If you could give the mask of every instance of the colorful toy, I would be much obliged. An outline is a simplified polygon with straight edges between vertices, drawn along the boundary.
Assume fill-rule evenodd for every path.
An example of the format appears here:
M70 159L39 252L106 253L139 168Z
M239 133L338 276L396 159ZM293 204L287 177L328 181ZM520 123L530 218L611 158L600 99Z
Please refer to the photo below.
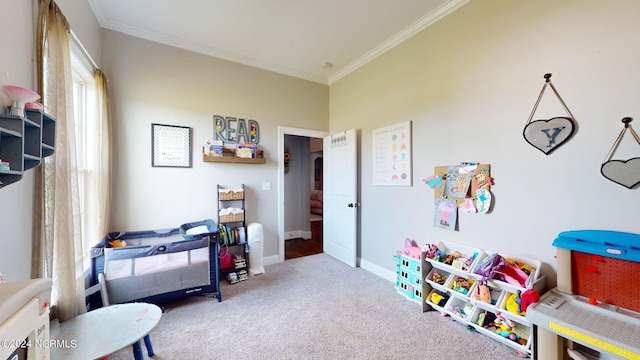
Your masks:
M485 258L476 268L475 273L482 276L482 281L487 281L485 280L491 279L495 276L497 271L504 269L507 265L505 259L501 255L497 253L493 253Z
M442 285L445 283L446 279L446 278L439 273L440 272L435 271L432 276L432 281L438 284Z
M500 328L502 332L511 332L514 327L515 327L515 323L511 320L510 320L505 317L501 313L497 313L496 315L496 319L494 320L494 324Z
M440 294L435 292L431 294L431 302L433 302L435 304L439 304L444 298L445 297Z
M421 254L422 250L417 244L414 240L408 238L406 239L405 240L405 246L403 250L402 251L402 255L418 260L421 260Z
M485 320L487 313L487 311L486 310L479 314L479 315L476 322L477 325L482 326L484 325Z
M510 293L507 298L505 306L506 310L512 313L519 315L524 315L527 313L520 311L520 306L521 300L518 294Z
M431 298L431 302L441 307L442 307L445 305L449 298L447 295L443 295L436 292L433 292L431 295L430 300Z
M525 293L520 294L520 292L518 292L520 296L520 301L519 303L520 307L520 311L526 313L526 308L527 310L528 306L534 303L539 301L540 297L540 295L538 291L534 289L529 289L524 292Z
M438 252L437 250L432 258L432 259L439 262L445 262L447 255L446 251L438 250Z
M510 284L522 287L526 287L526 285L529 275L523 271L512 264L508 262L506 266L501 269L494 271L497 275L496 277Z
M459 292L466 295L469 291L471 287L473 284L473 280L469 280L464 278L458 278L452 282L452 289L455 291Z
M486 284L482 283L477 286L476 290L472 293L471 298L480 301L490 304L492 303L491 292L490 294L490 289Z
M126 241L117 239L115 240L109 241L109 246L112 248L126 247L127 245Z
M436 245L432 244L432 246L431 244L426 252L426 257L430 259L434 259L434 258L439 250L439 249Z

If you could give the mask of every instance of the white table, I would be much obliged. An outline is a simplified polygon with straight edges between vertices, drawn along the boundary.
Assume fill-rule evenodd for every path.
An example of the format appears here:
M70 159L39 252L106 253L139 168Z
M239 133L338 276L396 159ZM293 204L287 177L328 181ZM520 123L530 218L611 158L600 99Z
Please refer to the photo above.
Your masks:
M64 322L60 324L60 332L52 337L51 354L51 360L77 360L98 359L138 342L154 328L161 318L162 312L158 306L146 303L129 303L108 306L91 311Z

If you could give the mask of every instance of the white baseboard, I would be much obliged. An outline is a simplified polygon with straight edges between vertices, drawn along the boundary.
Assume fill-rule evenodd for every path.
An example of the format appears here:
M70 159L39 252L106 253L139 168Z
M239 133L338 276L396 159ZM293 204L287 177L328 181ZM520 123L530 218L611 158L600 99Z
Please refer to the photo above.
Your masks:
M360 259L360 266L361 268L370 272L382 278L391 282L395 283L396 281L397 274L394 272L374 264L365 260Z
M311 231L297 230L293 230L295 231L286 231L284 235L285 237L285 241L293 239L302 238L307 240L312 238L312 234Z
M279 256L277 255L271 255L273 256L263 257L263 265L271 265L275 264L280 263Z

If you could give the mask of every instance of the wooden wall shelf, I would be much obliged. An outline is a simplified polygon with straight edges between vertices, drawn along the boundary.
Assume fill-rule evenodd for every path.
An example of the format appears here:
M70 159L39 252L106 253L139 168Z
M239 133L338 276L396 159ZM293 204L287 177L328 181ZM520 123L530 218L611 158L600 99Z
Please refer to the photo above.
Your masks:
M266 159L264 158L263 151L258 151L258 157L254 158L242 158L234 156L233 153L226 153L222 156L213 156L203 155L203 161L206 162L231 163L257 164L266 164Z

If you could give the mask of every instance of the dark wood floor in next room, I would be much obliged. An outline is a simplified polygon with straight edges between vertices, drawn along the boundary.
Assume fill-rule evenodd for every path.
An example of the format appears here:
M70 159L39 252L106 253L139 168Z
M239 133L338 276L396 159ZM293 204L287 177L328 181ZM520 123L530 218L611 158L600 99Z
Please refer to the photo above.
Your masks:
M285 260L306 256L317 254L323 252L322 232L323 220L311 221L311 227L312 239L304 239L300 238L287 240L285 242Z

